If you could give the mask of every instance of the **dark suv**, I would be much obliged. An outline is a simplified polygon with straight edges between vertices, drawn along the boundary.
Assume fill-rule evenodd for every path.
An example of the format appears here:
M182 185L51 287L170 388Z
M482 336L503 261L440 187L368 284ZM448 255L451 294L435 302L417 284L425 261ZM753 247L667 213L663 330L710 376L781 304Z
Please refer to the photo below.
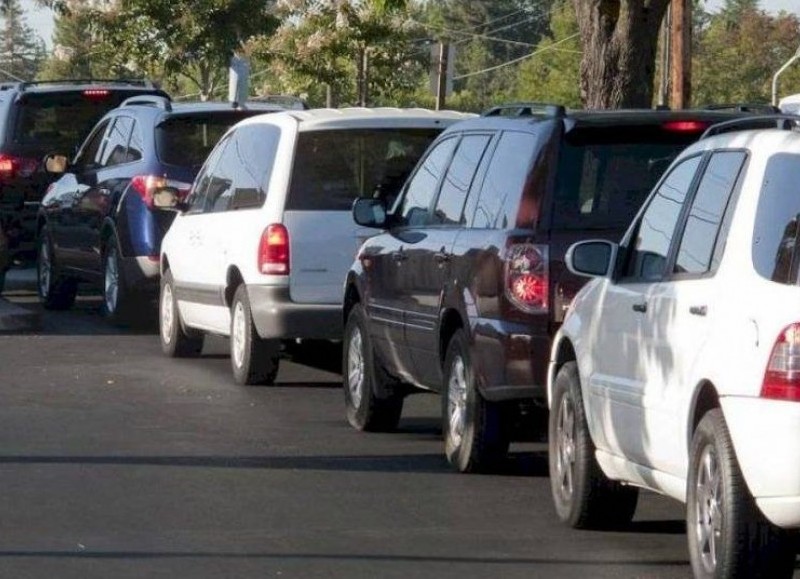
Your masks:
M226 130L241 119L257 114L282 110L278 105L262 104L235 109L230 103L172 103L167 97L141 96L129 99L102 119L92 131L70 164L63 155L48 156L48 170L64 173L50 187L41 205L37 222L38 242L38 290L43 305L51 310L71 307L80 281L103 289L103 312L113 321L126 321L139 311L138 304L158 291L160 242L175 216L170 204L187 193L206 156Z
M348 421L357 429L386 430L397 426L405 394L422 389L441 393L444 437L448 461L460 471L486 470L504 457L522 409L546 405L546 379L551 340L582 282L567 271L563 262L567 246L584 238L619 239L646 196L671 161L712 123L741 116L742 112L698 111L568 111L558 106L515 105L492 110L482 118L461 122L447 129L428 150L390 209L373 199L358 200L354 206L354 219L361 225L386 230L363 244L345 282L344 388Z
M61 80L49 82L0 83L0 224L8 235L10 250L14 259L33 256L35 219L38 205L53 177L42 171L41 162L45 154L57 150L73 153L101 117L129 97L146 94L167 95L147 81L130 80Z

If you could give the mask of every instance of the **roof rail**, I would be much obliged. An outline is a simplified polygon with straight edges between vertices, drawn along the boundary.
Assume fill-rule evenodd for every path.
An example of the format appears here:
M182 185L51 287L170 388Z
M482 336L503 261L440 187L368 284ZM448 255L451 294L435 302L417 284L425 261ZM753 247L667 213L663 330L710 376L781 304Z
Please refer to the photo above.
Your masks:
M111 84L135 86L146 88L155 88L152 82L146 79L99 79L90 78L86 79L64 79L36 81L26 81L19 84L22 91L29 87L45 85L98 84Z
M726 103L722 104L714 104L703 107L706 110L711 110L743 112L757 113L762 115L779 114L781 112L779 108L765 103Z
M730 120L717 123L711 126L701 135L700 140L729 131L749 130L773 128L784 130L791 130L800 126L800 115L782 114L773 114L771 115L761 115Z
M135 105L155 106L167 112L172 112L172 104L170 99L165 96L144 94L126 98L119 106L121 107Z
M300 97L292 95L259 95L261 96L250 97L247 102L257 102L275 104L289 109L300 110L309 110L310 107L306 101Z
M566 116L566 111L565 106L545 103L527 102L519 102L493 106L482 113L482 116L519 116L523 117L532 116L541 116L555 118L562 118Z

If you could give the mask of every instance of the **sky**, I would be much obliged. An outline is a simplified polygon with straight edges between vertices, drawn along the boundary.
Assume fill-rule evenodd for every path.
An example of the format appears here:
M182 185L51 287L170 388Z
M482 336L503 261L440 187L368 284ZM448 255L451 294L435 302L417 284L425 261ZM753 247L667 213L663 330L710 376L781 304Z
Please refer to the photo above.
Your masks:
M37 7L34 0L22 0L23 7L26 11L29 25L44 39L48 46L52 46L53 15L50 10ZM760 5L765 10L776 13L782 10L800 15L800 0L761 0ZM709 11L713 11L719 9L723 4L725 0L706 0L706 6Z

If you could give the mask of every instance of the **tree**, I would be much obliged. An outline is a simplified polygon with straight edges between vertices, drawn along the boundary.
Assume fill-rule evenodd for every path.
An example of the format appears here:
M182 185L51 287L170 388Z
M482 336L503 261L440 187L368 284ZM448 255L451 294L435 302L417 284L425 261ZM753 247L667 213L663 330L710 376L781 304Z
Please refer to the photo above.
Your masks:
M45 54L45 48L42 39L36 36L32 29L28 26L19 0L3 0L0 4L0 16L3 20L2 35L0 42L0 74L13 80L19 79L30 80L34 78Z
M658 34L669 0L573 0L578 22L583 52L581 64L581 98L586 108L627 108L650 107L653 99L653 80Z

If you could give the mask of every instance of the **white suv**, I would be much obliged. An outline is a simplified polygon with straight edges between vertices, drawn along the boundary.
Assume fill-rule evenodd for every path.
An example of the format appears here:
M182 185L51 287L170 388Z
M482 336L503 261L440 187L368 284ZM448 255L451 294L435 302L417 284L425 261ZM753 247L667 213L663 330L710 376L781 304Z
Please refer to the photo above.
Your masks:
M686 503L687 534L695 577L791 577L795 564L794 530L800 528L800 201L800 135L794 122L781 118L782 128L746 130L753 119L724 123L681 154L655 188L619 245L605 241L586 241L571 246L565 261L572 272L594 278L575 298L553 345L548 382L551 487L559 518L574 527L615 526L629 522L635 511L638 487L654 490Z
M281 339L342 339L342 285L346 273L361 240L373 231L360 229L352 219L351 207L356 197L393 197L430 142L447 126L467 116L461 113L408 109L325 109L308 111L292 111L254 117L238 124L221 139L202 168L185 203L162 243L161 266L160 332L163 352L171 356L188 356L200 353L204 331L230 337L233 375L240 384L272 383L277 372Z

